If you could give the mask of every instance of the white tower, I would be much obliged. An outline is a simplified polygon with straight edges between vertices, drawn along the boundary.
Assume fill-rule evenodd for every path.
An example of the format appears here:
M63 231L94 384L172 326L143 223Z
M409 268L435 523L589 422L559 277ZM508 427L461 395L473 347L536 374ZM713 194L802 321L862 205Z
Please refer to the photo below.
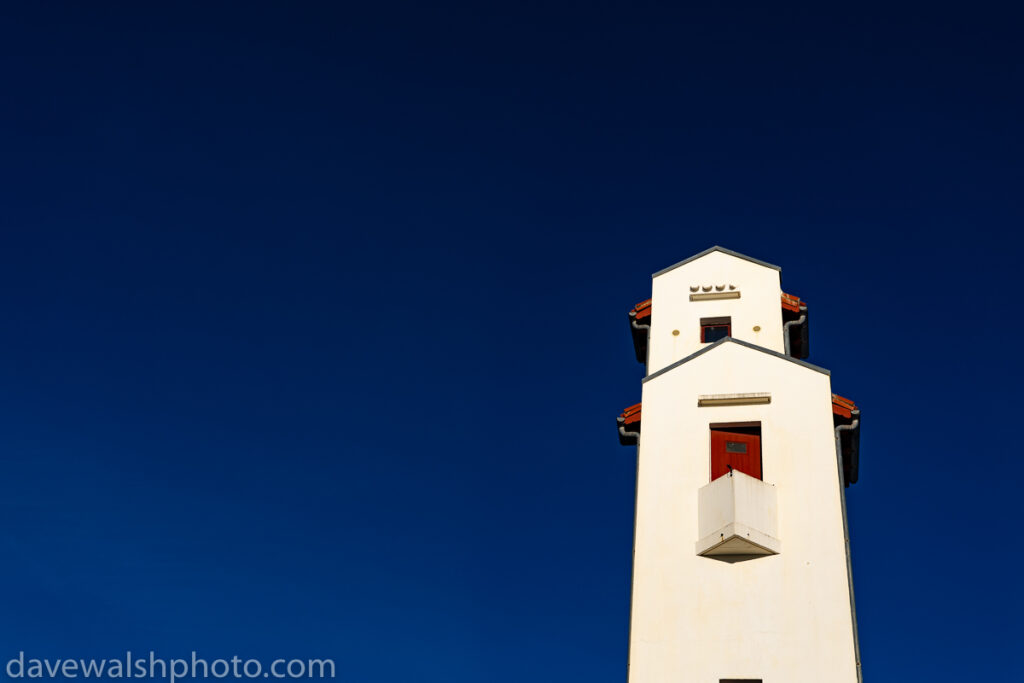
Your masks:
M808 351L807 304L781 291L780 268L717 246L653 275L652 298L629 312L638 359L647 362L641 401L618 417L620 441L638 446L633 578L628 683L858 683L861 677L843 488L858 479L859 412L853 403L832 393L829 371L803 361Z

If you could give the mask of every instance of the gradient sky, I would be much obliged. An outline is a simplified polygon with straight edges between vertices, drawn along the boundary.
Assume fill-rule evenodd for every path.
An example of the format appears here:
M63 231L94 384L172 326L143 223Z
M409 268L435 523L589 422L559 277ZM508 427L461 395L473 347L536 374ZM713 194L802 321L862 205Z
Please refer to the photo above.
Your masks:
M791 9L763 3L511 3L474 6L385 3L6 3L0 10L2 182L0 186L0 656L116 657L128 649L171 657L334 657L339 680L361 682L622 682L626 667L635 451L617 444L613 418L639 398L643 368L634 360L625 311L650 294L650 274L716 243L782 266L784 289L811 302L811 362L831 369L834 391L857 400L863 412L860 483L847 490L862 656L869 681L1011 680L1016 674L1024 596L1021 586L1020 301L1024 98L1020 16L971 4Z

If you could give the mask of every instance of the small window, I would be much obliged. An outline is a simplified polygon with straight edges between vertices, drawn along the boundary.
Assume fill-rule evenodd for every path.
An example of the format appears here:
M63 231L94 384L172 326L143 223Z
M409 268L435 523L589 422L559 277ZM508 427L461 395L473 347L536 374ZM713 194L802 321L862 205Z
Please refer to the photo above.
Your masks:
M727 337L731 336L731 317L718 317L716 318L702 318L700 322L701 324L701 343L711 343Z

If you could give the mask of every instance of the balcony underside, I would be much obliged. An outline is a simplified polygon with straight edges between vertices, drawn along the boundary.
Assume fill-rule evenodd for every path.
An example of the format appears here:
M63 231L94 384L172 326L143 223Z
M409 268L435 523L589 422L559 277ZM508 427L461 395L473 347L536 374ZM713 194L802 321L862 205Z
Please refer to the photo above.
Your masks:
M697 555L712 557L730 555L769 555L778 554L782 548L779 540L739 523L735 523L727 525L718 531L703 538L697 544Z

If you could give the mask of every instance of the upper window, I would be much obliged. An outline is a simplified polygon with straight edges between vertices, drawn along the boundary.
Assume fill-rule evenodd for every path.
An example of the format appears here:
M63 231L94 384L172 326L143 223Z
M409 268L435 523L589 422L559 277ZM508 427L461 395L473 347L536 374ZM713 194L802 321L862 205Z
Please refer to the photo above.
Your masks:
M710 343L731 336L731 317L718 317L716 318L702 318L700 322L701 326L701 343Z

